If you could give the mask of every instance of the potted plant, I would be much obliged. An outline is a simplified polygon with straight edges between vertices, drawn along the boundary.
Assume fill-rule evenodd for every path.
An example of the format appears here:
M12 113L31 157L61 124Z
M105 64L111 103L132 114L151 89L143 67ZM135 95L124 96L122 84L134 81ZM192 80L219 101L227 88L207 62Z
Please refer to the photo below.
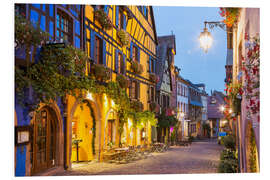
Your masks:
M102 10L97 10L94 12L94 16L98 21L104 29L109 30L113 27L112 21L111 20L106 13Z
M106 81L110 79L110 70L108 68L101 64L95 64L92 66L93 70L92 68L94 75L94 76L96 79L97 80L102 82Z
M143 66L139 63L136 61L131 61L131 66L130 67L132 71L136 74L142 74L143 70Z
M124 46L129 46L131 41L131 37L130 37L129 33L128 33L124 30L122 29L117 31L117 35L123 47Z
M124 75L120 74L118 76L117 74L116 80L121 88L127 88L129 85L129 81L128 80Z
M243 91L242 86L240 83L231 83L226 90L228 94L228 96L231 101L232 109L235 114L239 114L241 111L241 103Z
M239 12L240 8L220 8L220 12L219 12L221 16L225 18L223 21L228 27L232 27L237 23L239 14L241 13Z

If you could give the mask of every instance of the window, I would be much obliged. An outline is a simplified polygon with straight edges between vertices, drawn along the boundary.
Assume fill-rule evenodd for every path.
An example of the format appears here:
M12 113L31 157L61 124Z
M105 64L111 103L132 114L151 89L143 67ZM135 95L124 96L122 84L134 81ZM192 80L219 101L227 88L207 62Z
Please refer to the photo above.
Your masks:
M103 64L103 60L102 51L103 53L102 40L97 36L95 36L95 44L94 53L94 57L96 61L97 64Z
M139 61L138 58L139 60L138 55L138 48L137 47L133 45L132 48L132 59L133 61L137 61L138 62Z
M154 92L154 87L150 87L150 101L154 102L154 96L155 98L154 94L155 90Z
M162 105L164 109L166 106L166 96L164 95L162 95Z
M149 62L150 68L150 72L153 73L154 73L154 60L150 58Z
M124 15L122 10L120 10L118 16L118 21L119 19L118 23L118 27L121 29L125 29L124 26Z
M132 81L131 84L130 95L131 99L139 99L139 89L140 91L139 86L139 82L135 81Z
M71 44L73 44L73 24L70 18L64 13L60 11L58 11L57 14L57 30L56 35L58 40L62 40L66 41Z

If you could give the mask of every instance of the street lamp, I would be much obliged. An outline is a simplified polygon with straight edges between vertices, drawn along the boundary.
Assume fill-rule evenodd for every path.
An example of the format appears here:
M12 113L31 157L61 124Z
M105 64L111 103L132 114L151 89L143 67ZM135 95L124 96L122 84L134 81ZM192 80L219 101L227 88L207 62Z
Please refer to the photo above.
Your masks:
M203 33L202 31L199 37L200 42L200 46L204 51L206 54L208 51L208 50L212 45L213 39L210 32L209 33L207 29L205 26Z
M209 48L212 46L213 40L213 39L210 32L208 30L206 26L206 24L208 24L210 29L213 29L215 27L219 27L223 29L223 30L227 30L225 28L225 24L222 22L217 21L213 22L209 22L205 21L204 24L205 26L203 32L200 33L199 39L200 43L200 47L204 50L205 53L207 53Z
M220 111L224 112L225 108L223 105L221 106L220 107Z

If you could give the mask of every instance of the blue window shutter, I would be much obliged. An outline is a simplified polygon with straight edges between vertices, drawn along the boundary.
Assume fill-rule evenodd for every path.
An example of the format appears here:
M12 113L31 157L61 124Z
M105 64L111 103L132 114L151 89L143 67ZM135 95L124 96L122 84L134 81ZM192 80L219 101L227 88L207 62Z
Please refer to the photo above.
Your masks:
M108 5L104 5L104 11L107 15L108 13Z
M132 56L133 46L133 42L131 40L130 47L130 60L132 60Z
M123 27L125 31L126 29L126 17L127 16L123 15Z
M149 73L151 73L151 60L152 62L151 56L149 56Z
M119 50L115 49L115 70L118 74L118 68L119 70L118 66L119 62L118 64L118 51Z
M118 27L118 26L119 22L118 24L119 18L118 20L119 14L119 6L116 6L115 21L116 19L116 27Z
M107 66L106 65L106 42L107 41L103 40L103 65Z
M94 53L95 39L95 34L93 30L91 30L91 48L90 53L92 60L94 60L95 61L94 57Z

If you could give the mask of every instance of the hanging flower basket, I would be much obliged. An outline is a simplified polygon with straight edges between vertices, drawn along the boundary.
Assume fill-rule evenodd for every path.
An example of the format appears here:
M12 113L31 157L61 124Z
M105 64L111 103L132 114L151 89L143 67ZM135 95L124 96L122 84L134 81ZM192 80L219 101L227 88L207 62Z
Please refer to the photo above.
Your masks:
M131 41L131 37L130 37L129 33L128 33L124 30L122 29L117 31L117 35L123 47L124 46L129 46Z
M159 81L159 76L155 75L157 74L151 73L149 75L150 82L151 81L155 83L158 83Z
M238 115L241 113L241 100L243 100L239 98L235 98L233 99L232 100L232 109L235 114Z
M139 63L136 61L131 61L131 70L136 74L142 74L143 70L143 66Z
M239 15L240 13L240 8L220 8L220 10L219 14L226 19L223 20L223 22L229 27L233 27L236 23L237 25Z
M99 64L95 64L91 67L94 69L92 69L95 79L99 81L104 82L110 79L110 70L106 67L103 65Z
M106 13L102 10L97 10L94 12L94 16L104 29L109 30L113 27L112 21L111 20Z
M123 75L119 74L118 76L117 74L116 80L121 88L127 88L129 86L129 82L127 78Z
M142 112L143 110L143 105L141 101L140 103L140 101L136 99L137 100L131 100L130 104L131 108L135 110L137 112Z

